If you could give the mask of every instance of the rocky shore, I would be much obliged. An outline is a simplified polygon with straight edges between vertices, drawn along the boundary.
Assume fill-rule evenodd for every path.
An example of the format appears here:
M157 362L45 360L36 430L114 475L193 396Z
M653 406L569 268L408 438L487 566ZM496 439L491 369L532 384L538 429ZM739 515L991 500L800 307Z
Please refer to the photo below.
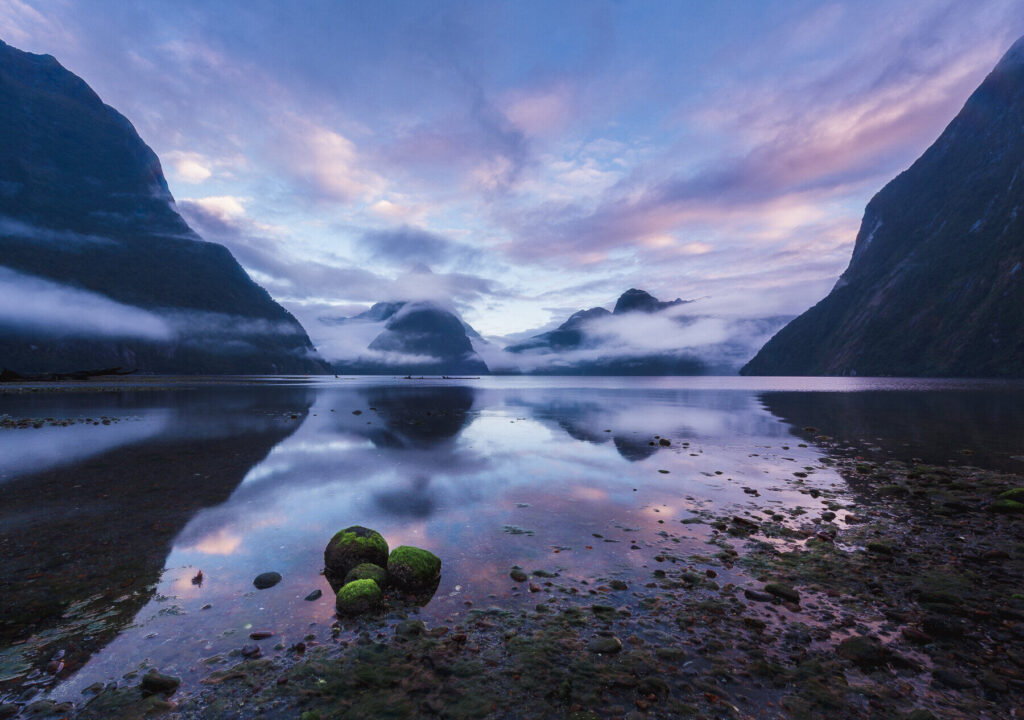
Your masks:
M398 606L334 623L333 640L315 636L281 641L266 656L214 658L202 688L192 692L145 689L141 676L120 687L95 688L79 709L43 700L36 707L0 709L43 717L77 713L77 717L282 718L645 718L1007 718L1024 716L1024 515L1019 500L1024 477L963 466L866 461L817 437L815 442L830 453L819 465L794 472L791 482L807 496L803 506L721 515L705 511L666 518L656 543L635 548L651 554L632 576L582 578L540 567L509 567L509 583L536 602L527 610L502 607L469 608L449 625L425 626L414 607ZM706 554L673 552L680 535L696 524L710 526ZM832 468L845 478L847 488L830 492L808 482L807 476Z

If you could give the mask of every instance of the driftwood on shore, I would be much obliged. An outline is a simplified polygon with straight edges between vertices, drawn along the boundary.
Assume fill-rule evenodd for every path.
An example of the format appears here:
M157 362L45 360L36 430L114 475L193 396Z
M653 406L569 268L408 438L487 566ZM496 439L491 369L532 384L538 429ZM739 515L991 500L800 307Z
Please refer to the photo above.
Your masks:
M70 371L63 373L22 373L6 368L0 369L0 382L48 382L72 380L85 380L93 377L114 376L133 374L137 370L123 370L119 367L98 369Z

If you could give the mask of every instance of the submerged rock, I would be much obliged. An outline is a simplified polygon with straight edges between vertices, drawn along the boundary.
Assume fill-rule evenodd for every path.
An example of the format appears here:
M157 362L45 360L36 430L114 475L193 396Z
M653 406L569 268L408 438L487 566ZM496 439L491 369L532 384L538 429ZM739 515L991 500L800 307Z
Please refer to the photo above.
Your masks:
M272 587L281 581L282 577L278 572L265 572L257 576L253 581L253 585L258 589L266 589Z
M373 579L359 579L351 582L342 587L336 594L336 609L338 614L347 616L356 615L375 609L380 606L383 596L380 586Z
M764 591L768 593L784 600L799 604L800 600L800 596L798 591L791 587L782 583L770 583L764 586Z
M327 574L336 578L343 578L354 568L363 563L370 563L384 567L388 561L388 544L379 532L360 526L351 526L337 533L330 541L324 550L324 561Z
M344 579L344 584L350 583L356 580L369 579L377 583L382 590L388 585L388 571L379 565L372 563L361 563L347 573Z
M148 695L157 694L170 695L174 693L181 684L181 679L177 677L162 674L152 669L143 676L140 687L144 695Z
M441 560L434 554L426 550L410 546L399 546L393 550L387 560L387 569L393 582L399 587L407 590L420 591L429 589L435 585L440 578L441 566Z
M613 635L599 635L590 640L586 647L588 651L598 654L616 654L622 650L622 643L620 639Z
M837 649L837 654L853 663L862 669L869 670L885 666L893 659L891 651L874 638L865 636L855 636L842 640Z
M308 594L304 599L306 601L313 601L317 600L322 597L322 593L321 589L317 588Z

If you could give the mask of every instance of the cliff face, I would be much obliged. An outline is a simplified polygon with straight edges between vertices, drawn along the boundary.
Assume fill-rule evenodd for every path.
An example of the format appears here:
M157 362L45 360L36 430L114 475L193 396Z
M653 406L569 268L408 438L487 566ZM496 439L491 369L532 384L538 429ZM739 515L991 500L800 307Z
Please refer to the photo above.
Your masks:
M775 335L740 372L749 375L846 375L1024 377L1024 141L1024 41L1015 43L937 140L910 168L885 186L867 205L850 264L830 294Z
M74 368L120 365L156 372L306 373L325 370L301 325L246 274L224 246L202 241L177 213L158 159L124 116L102 102L83 80L64 68L51 56L25 53L0 42L0 123L5 139L0 145L0 265L5 303L30 305L40 297L88 299L98 310L113 308L129 319L149 318L151 326L143 333L130 322L94 333L93 323L60 323L60 308L48 312L32 307L0 314L0 364L26 371L59 371Z

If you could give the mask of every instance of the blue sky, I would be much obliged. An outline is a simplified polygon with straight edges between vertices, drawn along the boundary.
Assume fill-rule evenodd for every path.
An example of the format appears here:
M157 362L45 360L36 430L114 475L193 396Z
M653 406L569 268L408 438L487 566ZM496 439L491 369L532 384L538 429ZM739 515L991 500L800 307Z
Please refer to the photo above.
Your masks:
M699 298L710 313L741 316L800 312L824 296L847 264L866 200L928 147L1024 27L1024 4L1006 0L966 2L762 2L260 2L124 2L0 0L0 38L21 49L53 55L129 118L160 157L181 212L205 238L227 244L251 275L301 319L317 341L317 316L353 314L373 301L430 297L453 303L484 335L509 335L559 322L577 308L611 304L628 287L641 287L662 298Z

